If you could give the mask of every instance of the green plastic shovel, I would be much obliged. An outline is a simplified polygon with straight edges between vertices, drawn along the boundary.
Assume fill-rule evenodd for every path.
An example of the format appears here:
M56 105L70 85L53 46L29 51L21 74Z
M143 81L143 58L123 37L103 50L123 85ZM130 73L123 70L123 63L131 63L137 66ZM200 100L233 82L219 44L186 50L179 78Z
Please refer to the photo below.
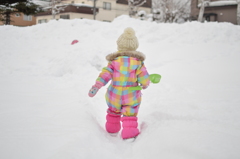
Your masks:
M150 74L150 79L151 83L156 84L160 82L161 76L162 75L156 74ZM135 91L136 90L142 90L142 87L141 86L138 86L134 87L129 87L129 90Z
M159 83L161 78L161 75L157 74L150 74L150 81L155 84Z

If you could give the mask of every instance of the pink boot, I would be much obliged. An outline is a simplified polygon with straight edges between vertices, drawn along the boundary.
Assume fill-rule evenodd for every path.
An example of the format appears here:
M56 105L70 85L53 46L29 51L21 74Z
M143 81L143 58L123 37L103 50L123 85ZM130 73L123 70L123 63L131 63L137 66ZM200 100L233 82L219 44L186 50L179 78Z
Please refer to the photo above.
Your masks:
M105 128L106 126L106 131L109 133L116 133L120 131L121 127L120 121L121 115L117 115L108 113L106 117L107 122L106 123Z
M123 128L121 135L123 139L126 139L133 138L139 135L140 132L139 131L137 127L138 127L137 117L122 117L122 121L121 119Z

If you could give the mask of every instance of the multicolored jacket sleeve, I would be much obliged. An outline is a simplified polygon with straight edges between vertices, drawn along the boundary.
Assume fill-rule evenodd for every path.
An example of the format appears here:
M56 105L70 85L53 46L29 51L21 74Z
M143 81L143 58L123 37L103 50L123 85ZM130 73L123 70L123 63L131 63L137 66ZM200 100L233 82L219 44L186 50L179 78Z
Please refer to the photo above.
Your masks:
M96 81L99 83L100 83L104 86L112 79L113 69L113 67L110 62L109 62L106 68L105 66L102 70L102 71L99 75Z
M150 84L150 81L149 74L144 64L142 64L142 66L137 69L136 73L138 82L143 86L146 87Z

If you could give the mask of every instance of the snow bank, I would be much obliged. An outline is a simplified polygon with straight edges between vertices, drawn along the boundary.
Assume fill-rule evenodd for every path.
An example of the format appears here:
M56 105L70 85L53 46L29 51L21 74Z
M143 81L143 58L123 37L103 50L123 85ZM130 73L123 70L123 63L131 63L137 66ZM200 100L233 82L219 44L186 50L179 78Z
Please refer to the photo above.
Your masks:
M240 73L239 69L240 61L240 27L227 23L201 23L195 22L180 24L160 24L133 19L122 16L110 23L81 19L52 21L47 23L29 27L0 26L0 95L0 158L66 159L71 158L102 158L109 159L136 158L143 159L147 158L210 159L223 159L227 158L236 159L240 157L238 151L240 147L240 119L239 115ZM107 134L104 129L106 105L104 100L105 86L93 99L87 96L88 92L102 68L107 64L104 56L117 50L116 41L125 28L130 26L135 29L140 45L139 50L147 55L146 65L150 73L158 73L162 75L162 79L159 84L151 85L148 89L143 91L143 99L139 114L139 127L142 133L133 144L125 143L119 137L112 137ZM75 39L80 41L72 46L71 42Z

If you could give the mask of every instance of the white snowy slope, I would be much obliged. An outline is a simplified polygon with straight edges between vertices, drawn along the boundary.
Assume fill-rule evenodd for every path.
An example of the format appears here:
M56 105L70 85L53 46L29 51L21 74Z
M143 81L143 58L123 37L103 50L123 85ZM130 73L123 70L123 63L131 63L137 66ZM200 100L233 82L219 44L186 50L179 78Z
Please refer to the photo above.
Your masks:
M98 158L111 159L149 159L240 159L240 137L240 27L227 23L206 23L190 22L182 24L160 24L132 19L122 16L110 23L81 19L52 21L48 23L29 27L0 26L0 159L94 159ZM102 88L94 98L89 98L87 94L101 70L107 63L105 56L110 53L116 51L116 40L127 26L133 27L139 40L140 46L138 50L144 53L147 57L145 64L149 72L162 74L162 78L159 84L153 84L146 90L142 91L143 100L139 112L139 126L141 134L134 143L127 143L121 140L120 136L112 137L104 131L106 106L104 95L107 87ZM70 45L73 40L80 41L74 45Z

